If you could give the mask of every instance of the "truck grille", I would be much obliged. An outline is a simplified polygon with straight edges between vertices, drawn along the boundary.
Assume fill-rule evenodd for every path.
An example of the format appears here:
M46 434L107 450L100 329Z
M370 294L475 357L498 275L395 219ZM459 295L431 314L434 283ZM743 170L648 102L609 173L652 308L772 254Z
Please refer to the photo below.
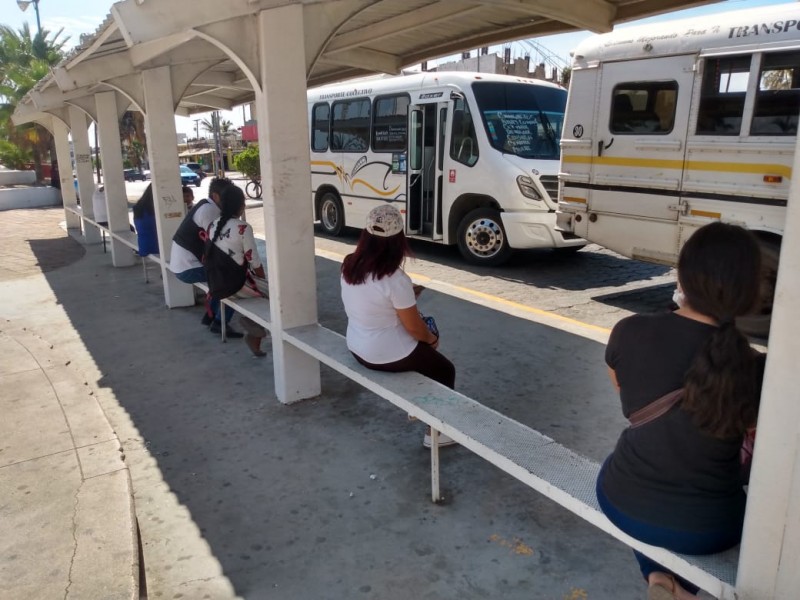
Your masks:
M558 190L559 184L557 175L546 176L546 175L540 176L540 181L542 186L547 193L550 198L554 203L558 203Z

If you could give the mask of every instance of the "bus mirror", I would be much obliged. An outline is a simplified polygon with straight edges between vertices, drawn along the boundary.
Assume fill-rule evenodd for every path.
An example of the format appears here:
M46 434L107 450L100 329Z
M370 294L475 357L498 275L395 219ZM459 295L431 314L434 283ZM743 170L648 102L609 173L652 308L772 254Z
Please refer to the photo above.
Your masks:
M464 99L464 94L460 92L456 91L451 91L450 98L451 100Z

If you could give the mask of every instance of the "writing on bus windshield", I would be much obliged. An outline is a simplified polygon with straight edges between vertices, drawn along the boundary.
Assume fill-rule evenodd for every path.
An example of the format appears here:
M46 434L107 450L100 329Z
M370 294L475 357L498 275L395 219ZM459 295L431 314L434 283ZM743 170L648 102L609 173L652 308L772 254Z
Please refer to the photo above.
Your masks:
M527 158L556 160L560 158L559 145L567 95L566 90L555 88L547 88L519 83L483 82L474 82L473 89L481 116L491 145L499 151Z

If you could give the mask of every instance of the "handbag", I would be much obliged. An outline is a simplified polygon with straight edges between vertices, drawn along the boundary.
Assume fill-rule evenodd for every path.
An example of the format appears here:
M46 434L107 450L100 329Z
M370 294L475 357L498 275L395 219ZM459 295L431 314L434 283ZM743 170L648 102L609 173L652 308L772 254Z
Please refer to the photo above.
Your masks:
M215 245L212 241L208 239L205 243L203 261L205 268L211 297L215 299L222 299L236 294L245 284L247 273L247 265L240 265L224 251Z

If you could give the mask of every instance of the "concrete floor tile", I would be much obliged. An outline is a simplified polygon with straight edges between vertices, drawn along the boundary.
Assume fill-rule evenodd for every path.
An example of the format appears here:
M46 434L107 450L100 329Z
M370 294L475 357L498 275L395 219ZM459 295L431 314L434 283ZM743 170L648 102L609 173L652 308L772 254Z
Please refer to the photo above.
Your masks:
M3 417L0 421L0 467L14 463L52 454L73 448L73 444L69 429L54 392L43 372L37 369L0 378L0 395L4 400L3 404L4 408Z
M0 468L0 598L16 599L39 598L63 598L68 584L71 559L74 551L73 524L77 493L81 480L75 452L69 451Z
M83 447L79 447L77 450L84 478L87 479L125 469L125 464L123 460L119 442L116 438L108 441Z

